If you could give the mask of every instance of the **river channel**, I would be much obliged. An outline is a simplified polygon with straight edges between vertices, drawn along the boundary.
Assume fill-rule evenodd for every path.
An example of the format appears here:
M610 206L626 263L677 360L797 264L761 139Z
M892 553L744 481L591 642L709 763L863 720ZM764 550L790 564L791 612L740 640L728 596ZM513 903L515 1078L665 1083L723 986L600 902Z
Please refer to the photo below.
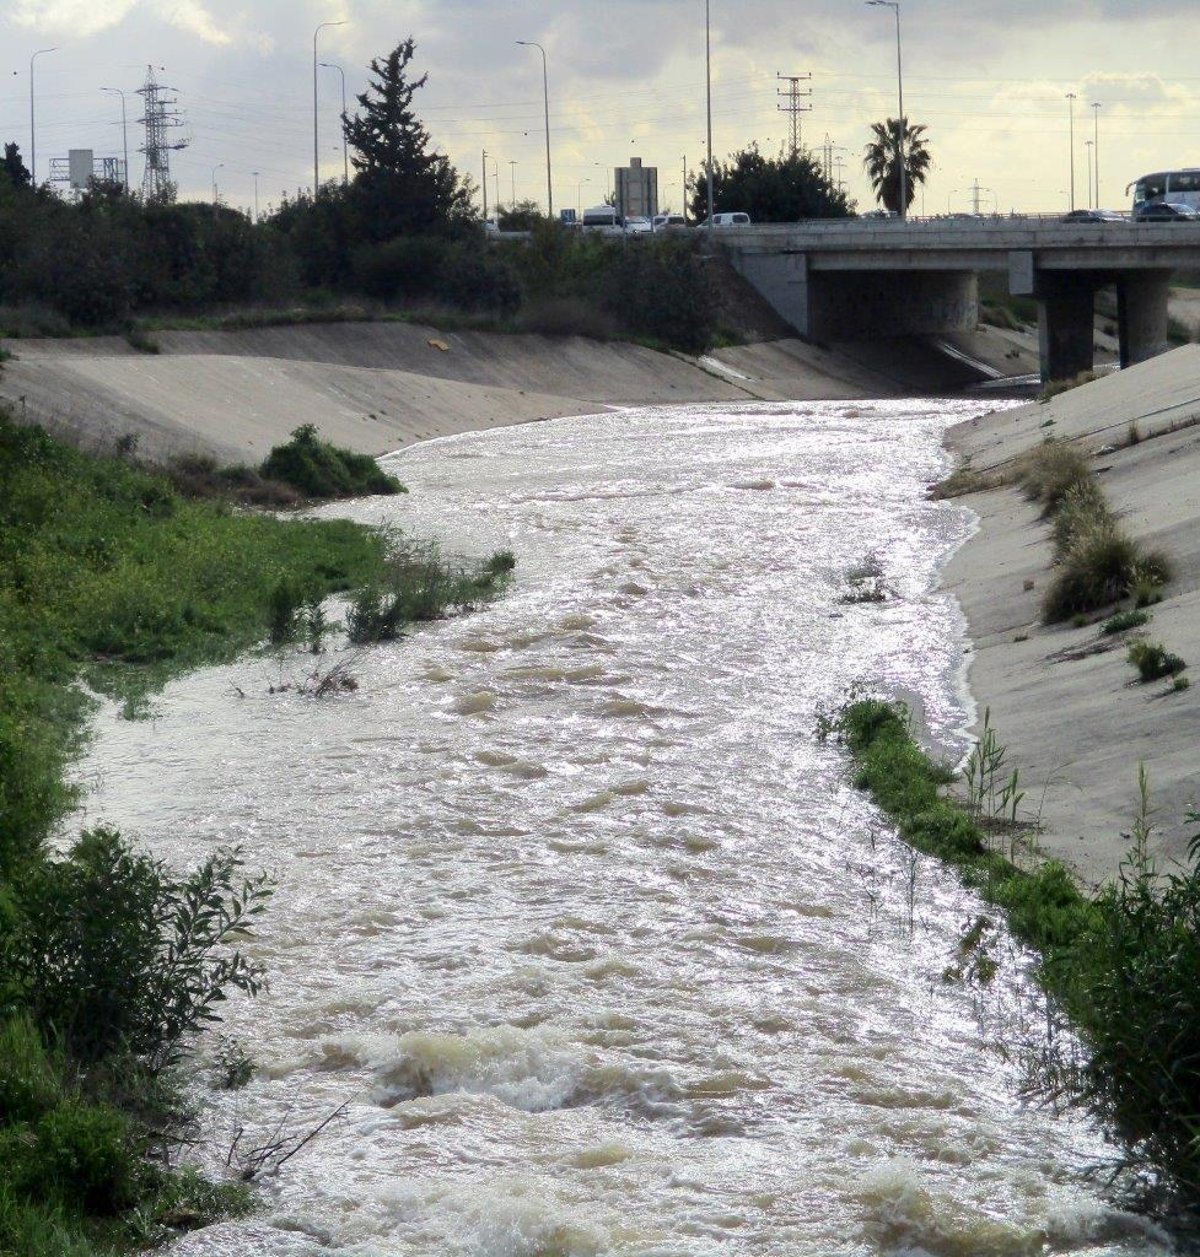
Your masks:
M236 843L279 884L252 951L269 968L270 991L229 1005L225 1024L259 1065L247 1088L207 1095L205 1162L218 1168L241 1127L240 1152L274 1138L297 1139L336 1110L341 1114L263 1183L262 1211L181 1240L174 1257L743 1257L1130 1255L1172 1251L1150 1226L1109 1206L1084 1170L1112 1154L1093 1128L1024 1099L1019 1046L1041 1022L1027 957L999 930L986 932L996 978L955 977L959 940L984 911L943 867L911 854L850 781L843 751L816 738L817 717L858 683L917 701L930 736L953 759L969 746L965 624L938 571L974 525L961 505L927 501L925 487L944 473L943 427L982 409L973 403L910 401L649 409L519 427L417 446L389 463L412 493L347 508L473 557L510 547L519 558L514 585L496 605L352 657L357 691L317 700L285 686L313 668L309 655L258 656L182 679L155 699L152 719L129 723L106 708L82 771L88 822L111 822L175 866L193 865L217 843ZM883 602L847 597L874 584L878 570Z

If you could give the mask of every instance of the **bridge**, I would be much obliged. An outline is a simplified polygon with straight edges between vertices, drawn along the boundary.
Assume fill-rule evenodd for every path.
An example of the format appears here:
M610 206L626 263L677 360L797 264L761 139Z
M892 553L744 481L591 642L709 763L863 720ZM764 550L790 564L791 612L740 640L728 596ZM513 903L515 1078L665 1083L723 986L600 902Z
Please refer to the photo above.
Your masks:
M1071 378L1093 366L1093 322L1096 290L1109 286L1116 288L1121 366L1143 361L1168 349L1167 293L1173 271L1200 267L1200 223L1070 223L1022 218L914 221L846 219L713 230L711 241L729 255L732 264L801 336L814 341L857 340L974 330L978 323L978 275L992 270L1007 274L1009 294L1033 297L1037 302L1042 380Z

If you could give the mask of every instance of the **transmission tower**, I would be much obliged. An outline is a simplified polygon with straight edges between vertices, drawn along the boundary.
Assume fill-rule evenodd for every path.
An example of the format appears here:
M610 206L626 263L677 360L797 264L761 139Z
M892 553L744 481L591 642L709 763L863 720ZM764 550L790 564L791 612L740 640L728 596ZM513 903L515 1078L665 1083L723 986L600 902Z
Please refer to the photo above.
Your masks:
M157 84L152 66L148 66L146 85L136 91L145 99L144 118L137 120L145 125L145 144L139 150L146 158L142 189L143 198L148 201L168 196L173 189L169 171L169 153L185 148L189 140L181 138L172 142L167 139L170 132L183 126L183 120L175 108L178 102L175 98L164 98L161 92L177 90Z
M791 157L795 158L801 150L801 132L800 115L811 110L813 105L802 103L804 98L813 96L811 88L801 89L800 83L811 81L811 73L807 74L789 76L776 73L777 80L789 86L777 88L777 95L784 97L786 103L779 103L777 110L791 115L790 127L791 131L790 148Z

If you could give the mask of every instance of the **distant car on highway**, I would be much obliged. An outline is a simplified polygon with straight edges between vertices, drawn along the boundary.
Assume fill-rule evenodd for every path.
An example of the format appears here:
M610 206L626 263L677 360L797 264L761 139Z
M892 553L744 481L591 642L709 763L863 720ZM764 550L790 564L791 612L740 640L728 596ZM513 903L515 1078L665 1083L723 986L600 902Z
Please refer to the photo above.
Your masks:
M712 227L721 228L751 225L751 218L746 212L721 212L713 215L711 221L707 218L697 225L701 228L707 228Z
M1065 223L1123 223L1127 221L1125 216L1116 211L1094 208L1078 209L1063 214L1058 221Z
M624 231L626 235L639 234L649 234L652 230L652 224L649 218L641 216L626 216L624 220Z
M652 231L657 232L666 230L685 229L688 224L683 214L661 213L652 218Z
M1139 223L1148 222L1200 222L1200 212L1185 203L1160 201L1147 203L1138 207L1134 215L1134 221Z

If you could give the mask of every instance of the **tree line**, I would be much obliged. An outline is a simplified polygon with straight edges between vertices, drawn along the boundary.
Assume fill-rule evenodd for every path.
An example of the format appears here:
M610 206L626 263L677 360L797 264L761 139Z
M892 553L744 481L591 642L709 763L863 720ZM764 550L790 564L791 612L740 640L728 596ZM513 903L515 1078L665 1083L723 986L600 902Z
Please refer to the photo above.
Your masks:
M33 183L16 143L6 144L0 170L0 335L59 334L79 330L128 331L136 319L253 306L276 307L357 298L415 310L462 313L516 329L647 338L689 351L705 349L717 333L709 276L695 243L680 238L643 240L621 251L548 222L531 203L508 207L501 226L531 234L521 245L487 239L473 202L475 186L435 148L414 103L428 76L413 73L416 44L410 37L370 64L368 85L342 123L355 174L285 200L256 223L240 210L204 202L177 203L171 193L148 199L129 194L121 183L94 181L73 201ZM713 168L715 210L745 210L762 222L851 215L855 207L807 151L768 157L754 143ZM701 172L690 179L690 207L696 222L707 213L707 180ZM909 128L909 194L923 176L920 138ZM875 158L883 201L894 195L885 137Z

